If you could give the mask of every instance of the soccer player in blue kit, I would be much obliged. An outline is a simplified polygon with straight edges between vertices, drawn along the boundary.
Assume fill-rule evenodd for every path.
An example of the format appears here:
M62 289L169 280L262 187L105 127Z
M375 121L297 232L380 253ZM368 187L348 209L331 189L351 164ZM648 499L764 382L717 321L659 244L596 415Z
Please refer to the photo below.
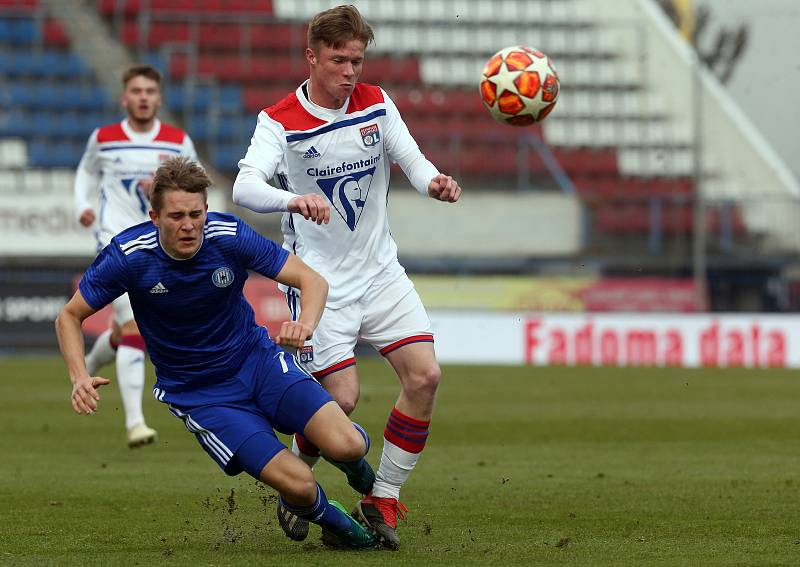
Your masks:
M82 321L126 292L156 370L155 396L180 418L213 460L230 476L245 472L279 491L282 506L297 517L321 525L323 542L339 547L361 549L375 547L377 540L336 502L328 501L309 467L279 441L273 429L287 434L301 432L354 482L373 483L375 474L364 458L370 439L360 426L351 422L331 396L280 346L301 347L319 323L327 295L327 282L299 258L266 239L234 215L208 212L206 198L210 180L196 162L182 156L166 161L154 174L149 222L138 224L116 235L87 270L76 292L55 320L58 340L72 383L72 407L78 414L91 414L98 410L98 388L110 381L87 373L81 330ZM264 328L255 324L254 312L242 293L248 269L302 290L302 317L284 323L273 342Z

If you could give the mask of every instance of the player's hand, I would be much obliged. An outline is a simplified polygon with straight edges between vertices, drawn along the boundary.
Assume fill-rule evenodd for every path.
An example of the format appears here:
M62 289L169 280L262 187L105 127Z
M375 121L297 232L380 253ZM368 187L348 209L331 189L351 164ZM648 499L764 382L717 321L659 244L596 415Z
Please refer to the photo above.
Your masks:
M317 225L328 224L330 220L330 207L326 200L321 196L316 194L307 194L295 197L290 200L288 204L288 211L291 213L299 213L307 220L315 221Z
M462 190L458 183L450 176L439 174L432 179L428 187L428 193L430 197L440 201L455 203L460 198Z
M282 346L297 348L302 347L307 340L312 336L312 329L308 326L297 321L283 321L280 331L275 338L275 343Z
M71 398L73 408L76 413L89 415L97 411L97 403L101 399L96 389L103 385L109 384L110 380L100 377L88 377L79 379L74 383Z
M79 221L82 226L87 227L91 226L94 222L96 218L94 211L90 208L86 208L81 214L79 218Z

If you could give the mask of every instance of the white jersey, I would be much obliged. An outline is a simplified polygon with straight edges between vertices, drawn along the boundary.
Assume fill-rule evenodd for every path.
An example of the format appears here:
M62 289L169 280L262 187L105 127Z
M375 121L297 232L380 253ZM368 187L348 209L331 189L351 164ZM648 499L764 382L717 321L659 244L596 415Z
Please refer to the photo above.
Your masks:
M141 183L151 179L162 161L178 155L184 155L196 160L197 156L191 139L183 130L160 122L157 118L150 132L140 133L131 129L126 120L95 129L91 135L77 171L75 183L75 208L78 216L88 208L94 209L89 200L89 194L99 186L99 204L96 236L99 248L105 246L113 236L129 227L148 220L149 202Z
M377 86L357 84L353 93L339 110L326 109L311 102L306 95L306 83L278 103L261 111L247 154L238 164L258 169L274 185L294 194L316 193L325 197L331 204L331 219L328 225L320 225L285 212L282 221L285 248L295 253L329 281L328 307L333 309L347 305L359 299L379 274L389 271L401 276L404 272L397 260L397 248L389 229L387 205L391 160L399 164L417 190L427 195L427 184L439 172L421 153L394 104L385 92Z

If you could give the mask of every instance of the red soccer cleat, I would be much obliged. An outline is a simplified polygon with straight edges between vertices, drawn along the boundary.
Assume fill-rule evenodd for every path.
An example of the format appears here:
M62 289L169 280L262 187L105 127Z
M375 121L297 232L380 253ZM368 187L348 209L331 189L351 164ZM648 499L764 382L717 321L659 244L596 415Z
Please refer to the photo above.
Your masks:
M396 519L405 519L408 509L400 502L393 498L385 498L369 495L358 502L352 514L374 531L384 547L393 550L399 550L400 541L396 531Z

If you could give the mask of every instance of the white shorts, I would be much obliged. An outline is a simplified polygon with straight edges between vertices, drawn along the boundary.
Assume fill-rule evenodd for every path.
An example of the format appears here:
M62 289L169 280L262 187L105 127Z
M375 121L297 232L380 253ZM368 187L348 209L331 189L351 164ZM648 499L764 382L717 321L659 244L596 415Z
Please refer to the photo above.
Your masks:
M309 343L298 351L298 357L316 378L322 378L332 373L355 364L354 349L359 338L370 344L383 355L407 344L418 342L433 342L432 326L424 307L410 279L403 273L401 277L396 277L392 280L376 280L359 301L338 309L325 308L320 322ZM298 298L293 290L288 290L287 300L292 318L296 320L300 311Z
M127 293L125 293L113 301L112 305L114 313L114 321L120 326L134 319L133 313L129 297Z
M129 297L127 292L113 301L112 304L114 315L114 322L121 326L129 321L134 320L134 317ZM98 243L98 253L106 246L110 243L110 241L113 236L109 231L98 230L95 235Z

